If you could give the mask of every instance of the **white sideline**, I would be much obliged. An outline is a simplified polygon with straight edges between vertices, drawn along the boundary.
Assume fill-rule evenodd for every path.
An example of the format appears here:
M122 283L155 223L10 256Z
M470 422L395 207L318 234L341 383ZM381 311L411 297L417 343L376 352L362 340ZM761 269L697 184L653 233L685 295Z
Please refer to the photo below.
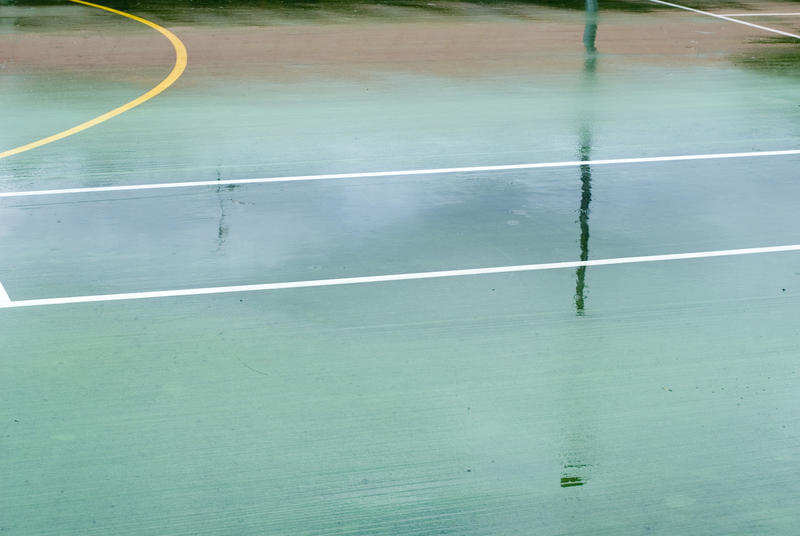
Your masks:
M769 32L778 34L794 38L800 40L800 35L794 34L776 29L739 20L728 15L721 15L689 7L660 0L649 0L650 2L659 4L696 13L744 25Z
M10 192L0 192L0 198L109 192L195 187L273 183L382 177L466 173L569 167L592 165L635 164L665 162L743 158L800 155L800 149L786 150L702 154L667 156L554 162L443 168L327 174L257 178L145 184L75 188Z
M466 269L369 276L247 285L129 293L23 300L0 303L0 308L7 308L101 302L155 298L276 290L281 289L302 288L424 279L505 273L609 265L704 258L795 251L800 251L800 244L790 245L700 252L576 261Z

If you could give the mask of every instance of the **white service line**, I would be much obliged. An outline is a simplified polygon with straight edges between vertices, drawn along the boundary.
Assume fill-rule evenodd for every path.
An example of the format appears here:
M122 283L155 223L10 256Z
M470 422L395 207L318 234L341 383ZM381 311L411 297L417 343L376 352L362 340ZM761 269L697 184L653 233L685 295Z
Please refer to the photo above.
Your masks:
M659 255L562 262L467 269L343 278L273 283L174 290L98 295L11 301L0 304L0 308L6 308L116 301L126 300L246 292L330 286L452 277L570 268L677 260L796 251L800 251L800 244L779 246Z
M649 0L650 2L659 4L696 13L744 25L769 32L794 38L800 40L800 35L794 34L776 29L739 20L728 15L721 15L689 7L660 0Z
M722 16L729 17L767 17L790 16L800 16L800 12L788 13L763 13L752 12L748 13L722 14Z
M345 173L257 178L145 184L58 189L9 192L0 192L0 198L109 192L212 186L272 183L386 177L464 173L569 167L589 165L593 166L619 164L633 164L684 161L800 155L800 149L786 150L703 154L651 157L627 158L579 161L570 161L479 166L388 171Z

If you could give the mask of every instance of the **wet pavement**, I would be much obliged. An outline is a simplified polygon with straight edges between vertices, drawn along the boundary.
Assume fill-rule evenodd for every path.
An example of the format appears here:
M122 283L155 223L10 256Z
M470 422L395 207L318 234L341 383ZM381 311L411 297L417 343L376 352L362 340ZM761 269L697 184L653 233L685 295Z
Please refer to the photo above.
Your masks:
M797 312L800 275L797 253L772 254L429 280L0 310L1 405L0 412L0 531L12 534L792 534L799 488L792 469L799 459ZM143 105L84 132L0 161L2 191L541 162L796 149L800 114L795 46L751 28L636 2L601 3L599 15L583 12L584 3L408 4L117 3L113 6L165 25L187 44L189 67L175 85ZM797 244L796 201L800 192L797 155L789 156L187 188L0 199L0 281L13 300L291 281ZM0 3L0 125L0 151L55 133L119 106L152 87L172 69L173 51L162 35L129 20L82 5ZM796 33L800 17L764 17L747 20ZM753 9L754 5L696 2L719 13ZM758 9L797 11L797 4L776 2Z

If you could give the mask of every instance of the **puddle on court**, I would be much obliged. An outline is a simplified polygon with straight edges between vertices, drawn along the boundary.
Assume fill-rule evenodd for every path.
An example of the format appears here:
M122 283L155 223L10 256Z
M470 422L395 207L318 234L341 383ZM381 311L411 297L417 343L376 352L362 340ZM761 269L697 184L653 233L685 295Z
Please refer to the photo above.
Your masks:
M359 81L315 75L305 81L283 82L246 80L215 82L208 72L188 72L176 87L138 110L77 136L0 163L5 183L15 189L30 189L136 183L473 165L786 148L795 146L800 111L791 105L797 89L791 81L775 78L765 90L763 76L717 65L667 70L632 65L604 52L592 18L578 12L566 15L574 28L571 73L558 71L535 77L507 74L486 79L414 75L373 71ZM296 255L320 277L323 263L308 252L331 241L324 228L358 238L348 254L361 255L359 243L374 243L370 234L420 222L420 206L431 219L418 229L422 237L436 231L435 212L473 228L464 215L474 211L499 215L507 236L537 242L536 233L564 217L565 238L553 238L555 249L508 246L512 254L487 250L472 259L460 252L446 265L438 260L412 267L421 270L465 265L528 262L534 250L546 261L574 257L576 244L579 259L616 254L613 248L594 250L590 245L592 216L645 202L654 187L649 167L642 184L616 193L621 203L596 206L592 189L597 171L586 164L573 171L498 176L499 190L491 177L412 181L398 180L366 181L357 187L308 185L306 207L296 199L304 187L269 185L239 189L178 190L164 194L144 194L156 214L181 214L165 236L187 255L207 259L208 270L193 282L213 285L220 266L226 266L234 284L241 278L262 280L253 266L238 265L236 259L246 253L265 210L283 220L277 228L295 228L302 253L292 252L277 240L278 247L261 253L271 270ZM95 99L86 102L84 95L98 89L95 80L88 85L75 75L42 79L33 84L27 76L4 77L16 105L3 108L10 123L18 113L26 128L43 130L56 122L68 127L104 98L108 110L134 88L118 83L104 87ZM3 202L20 210L5 211L6 229L26 219L17 214L52 214L64 236L52 246L57 250L89 220L108 230L100 221L115 203L104 197ZM114 257L119 236L135 236L138 246L129 251L130 267L137 271L135 259L162 253L144 246L156 230L137 220L138 210L125 194L115 212L114 232L102 239L105 254ZM586 304L587 271L582 268L575 272L574 308L580 316ZM38 108L50 99L55 81L60 89L56 110ZM305 212L323 213L335 206L336 225ZM268 201L275 187L291 210ZM393 270L391 253L382 252L380 270ZM666 197L687 204L676 185ZM213 227L213 248L207 250L205 226ZM477 233L491 242L496 223L484 222L491 231ZM670 184L669 168L656 167L657 174ZM188 230L202 221L202 237ZM50 292L67 293L56 281ZM711 185L725 184L729 177L720 176ZM514 196L525 202L506 206ZM639 171L624 170L625 180ZM121 278L137 284L133 274Z

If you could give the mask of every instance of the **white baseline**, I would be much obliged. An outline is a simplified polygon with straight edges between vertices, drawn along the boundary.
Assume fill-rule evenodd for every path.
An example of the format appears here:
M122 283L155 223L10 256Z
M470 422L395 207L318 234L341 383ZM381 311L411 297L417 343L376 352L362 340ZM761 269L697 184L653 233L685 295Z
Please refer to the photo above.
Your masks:
M604 259L493 267L368 276L246 285L128 293L36 299L0 302L0 308L8 308L85 303L186 296L262 291L385 282L521 272L595 266L642 263L649 262L706 258L796 251L800 251L800 244L791 245L725 250Z
M33 196L79 194L105 192L114 192L161 189L273 183L389 177L503 171L585 166L636 164L666 162L746 158L800 155L800 149L785 150L702 154L667 156L569 161L462 167L344 173L254 178L144 184L57 189L9 192L0 192L0 198L8 198Z

